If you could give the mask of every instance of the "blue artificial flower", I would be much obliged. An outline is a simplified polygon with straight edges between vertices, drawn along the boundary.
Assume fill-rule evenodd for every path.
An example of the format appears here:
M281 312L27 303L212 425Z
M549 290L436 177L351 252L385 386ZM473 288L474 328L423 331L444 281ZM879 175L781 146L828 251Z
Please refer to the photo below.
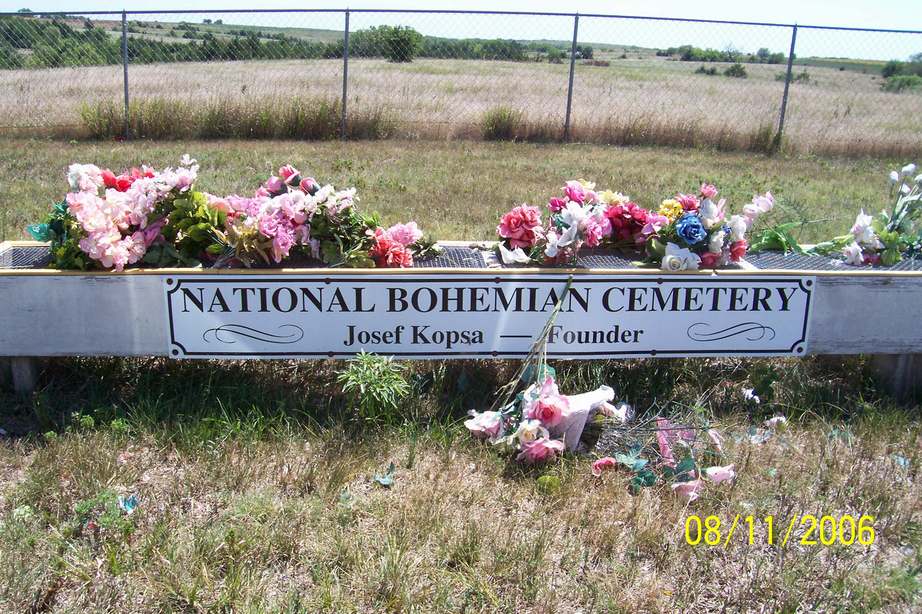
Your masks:
M675 228L678 235L687 245L692 246L707 238L707 232L702 223L700 218L694 213L687 213L680 218L676 222Z

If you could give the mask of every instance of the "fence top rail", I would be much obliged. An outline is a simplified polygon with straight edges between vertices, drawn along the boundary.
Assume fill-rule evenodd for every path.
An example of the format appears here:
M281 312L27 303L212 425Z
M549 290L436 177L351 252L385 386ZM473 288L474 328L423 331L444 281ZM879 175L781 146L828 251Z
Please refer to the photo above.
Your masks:
M36 11L29 13L23 13L16 11L0 11L0 16L71 16L78 17L98 15L164 15L228 14L287 13L380 13L403 14L461 14L560 17L575 17L676 22L687 23L738 25L782 28L793 28L838 31L865 32L902 34L922 34L922 30L917 30L890 28L874 28L774 22L747 21L617 14L562 12L509 11L501 10L421 9L385 9L381 8L365 9L341 8L296 8L268 9L177 9L143 10L77 11Z

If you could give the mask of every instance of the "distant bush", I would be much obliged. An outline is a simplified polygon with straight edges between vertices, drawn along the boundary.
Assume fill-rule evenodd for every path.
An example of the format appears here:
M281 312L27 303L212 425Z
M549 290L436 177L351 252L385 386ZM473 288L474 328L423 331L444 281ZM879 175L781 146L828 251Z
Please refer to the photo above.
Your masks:
M792 83L809 83L813 82L812 78L806 69L799 73L792 75L791 80ZM787 73L786 72L776 73L775 78L776 81L785 82Z
M706 67L702 65L697 69L695 71L696 74L702 74L712 76L717 75L717 67Z
M521 112L506 106L498 106L487 111L484 115L481 124L482 137L486 140L513 140L520 134L522 127L523 120Z
M587 60L582 62L583 65L593 66L600 67L610 67L610 61L606 60L594 59L592 60Z
M383 57L392 62L399 63L411 62L420 52L423 46L423 36L412 27L383 25L357 31L352 36L350 42L350 54L354 51L355 55L369 57Z
M882 86L882 90L889 92L899 93L905 91L914 91L922 88L922 77L913 74L911 75L895 75L886 80Z
M562 64L565 57L565 53L561 50L554 48L547 51L547 62L555 64Z
M747 78L748 76L747 72L744 66L739 63L735 63L724 70L724 75L728 77L739 78Z

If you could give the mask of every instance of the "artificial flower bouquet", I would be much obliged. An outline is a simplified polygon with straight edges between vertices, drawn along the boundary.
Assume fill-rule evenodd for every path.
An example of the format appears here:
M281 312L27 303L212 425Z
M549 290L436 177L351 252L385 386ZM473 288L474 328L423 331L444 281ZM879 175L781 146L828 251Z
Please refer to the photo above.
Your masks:
M719 191L712 185L702 183L698 195L680 194L663 201L656 211L645 209L620 192L596 191L594 183L570 180L562 187L562 195L549 199L546 221L542 221L541 209L523 203L503 215L497 228L500 240L498 248L502 261L507 264L551 264L574 263L582 247L604 247L637 253L646 263L670 271L717 268L742 259L747 250L746 234L759 216L773 208L774 200L770 193L754 197L741 214L726 218L724 198L714 202Z
M470 411L471 418L465 421L465 425L475 437L486 439L492 443L505 446L517 453L516 460L531 463L551 461L565 450L575 451L587 421L597 412L610 418L624 413L625 406L614 407L611 403L615 395L611 387L603 386L594 391L578 395L567 396L560 393L552 375L547 373L543 381L533 383L522 393L498 409L482 412Z
M297 257L319 260L331 266L362 267L410 267L415 259L434 254L438 249L413 222L383 228L376 215L361 214L354 205L357 200L354 188L339 190L304 176L290 164L282 167L249 197L212 195L194 188L199 167L196 161L184 155L179 167L158 171L149 167L134 168L119 175L91 164L73 164L67 172L71 190L42 223L27 228L34 239L51 242L51 265L57 268L86 270L93 268L121 270L138 262L153 266L183 266L278 265Z
M891 266L901 261L904 254L916 254L922 251L922 228L916 228L916 222L922 212L920 201L922 195L922 173L912 178L917 169L915 164L908 164L899 171L892 171L889 176L892 197L896 191L896 198L892 212L882 211L876 216L867 215L863 210L858 214L849 234L844 237L849 242L841 249L846 263L854 266L877 265Z

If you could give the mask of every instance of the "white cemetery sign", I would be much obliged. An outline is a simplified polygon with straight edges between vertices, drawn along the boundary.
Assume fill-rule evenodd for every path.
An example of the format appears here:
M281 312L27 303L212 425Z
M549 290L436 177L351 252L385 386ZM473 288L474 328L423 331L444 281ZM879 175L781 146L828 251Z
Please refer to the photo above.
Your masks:
M508 273L496 277L455 273L391 273L337 274L331 271L315 274L182 275L162 277L168 340L167 354L179 358L276 358L345 357L364 351L410 358L524 358L559 301L562 307L548 338L548 356L559 358L597 358L663 356L801 356L807 353L807 338L815 278L801 275L635 275L575 274L567 289L568 274Z

